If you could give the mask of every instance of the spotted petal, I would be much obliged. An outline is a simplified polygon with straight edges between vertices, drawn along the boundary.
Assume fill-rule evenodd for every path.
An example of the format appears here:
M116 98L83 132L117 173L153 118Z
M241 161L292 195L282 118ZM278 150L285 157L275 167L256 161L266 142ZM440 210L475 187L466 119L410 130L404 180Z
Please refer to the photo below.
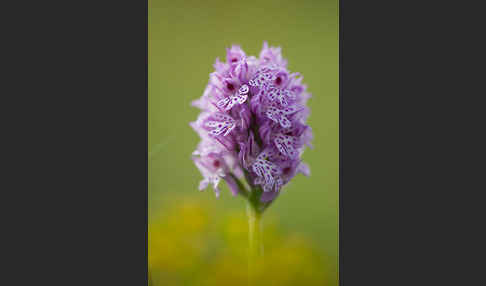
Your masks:
M240 87L240 88L238 92L241 96L242 95L248 94L249 90L249 89L248 85L244 84Z
M234 104L230 97L227 97L220 100L216 103L217 107L224 110L228 110L231 109Z
M297 143L297 138L291 136L280 134L279 133L274 140L274 142L278 150L284 155L288 157L293 158L298 154L296 149L295 148L298 142Z
M241 104L245 102L247 100L248 96L247 94L243 94L237 93L237 94L224 98L218 101L216 104L218 107L226 111L230 110L231 109L237 104Z
M290 91L286 89L282 89L274 87L270 87L267 92L267 98L271 101L275 101L277 98L281 106L288 106L289 104L288 99L295 99L295 95Z
M223 134L223 136L225 136L229 134L235 127L236 126L235 121L233 118L227 115L219 113L217 113L212 116L215 120L210 120L205 122L205 126L213 129L209 131L209 134L217 136Z
M268 108L266 112L267 117L273 121L280 124L283 128L287 128L291 127L291 123L285 115L286 113L284 111L277 108L273 106L272 106Z
M272 76L272 71L269 69L265 69L258 71L256 75L249 81L249 85L252 86L258 87L262 87L269 84L268 83L272 80L273 74Z
M236 101L238 104L242 104L247 100L248 96L247 94L241 94L239 93L233 96L233 100L237 100Z

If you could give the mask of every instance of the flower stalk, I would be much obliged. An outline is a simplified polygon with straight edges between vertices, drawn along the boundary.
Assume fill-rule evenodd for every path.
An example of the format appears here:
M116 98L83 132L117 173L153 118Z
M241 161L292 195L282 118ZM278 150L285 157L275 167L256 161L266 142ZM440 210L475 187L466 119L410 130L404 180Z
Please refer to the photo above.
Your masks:
M248 271L249 285L254 285L258 274L259 265L261 265L263 261L263 252L262 219L262 213L248 200L247 207L247 211L249 226L249 243L248 266Z

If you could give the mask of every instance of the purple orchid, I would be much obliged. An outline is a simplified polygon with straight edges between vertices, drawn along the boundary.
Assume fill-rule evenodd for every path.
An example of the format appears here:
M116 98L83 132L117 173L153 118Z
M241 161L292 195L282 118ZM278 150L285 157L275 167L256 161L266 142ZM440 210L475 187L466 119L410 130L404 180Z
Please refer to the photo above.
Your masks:
M196 122L190 122L192 126L202 139L192 157L204 178L198 187L202 190L212 183L218 197L219 193L218 185L221 179L225 180L234 195L240 194L252 200L257 200L257 204L271 202L277 197L281 190L296 174L301 173L307 176L310 174L309 167L300 160L305 146L311 147L312 131L306 123L309 112L306 102L310 97L299 73L290 73L286 67L288 62L282 57L280 48L271 47L265 42L258 58L248 55L236 44L227 50L226 62L222 62L217 59L214 65L215 71L210 74L208 85L200 98L191 103L202 110ZM246 178L247 187L239 180Z

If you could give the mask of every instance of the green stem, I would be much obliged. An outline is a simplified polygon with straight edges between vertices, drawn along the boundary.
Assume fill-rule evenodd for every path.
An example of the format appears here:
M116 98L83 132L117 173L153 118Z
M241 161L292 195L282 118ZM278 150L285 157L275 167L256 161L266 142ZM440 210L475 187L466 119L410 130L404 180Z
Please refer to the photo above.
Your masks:
M248 202L247 207L247 211L249 223L249 248L248 263L249 285L254 285L257 278L258 267L262 264L263 254L262 226L262 213L257 210L250 200Z

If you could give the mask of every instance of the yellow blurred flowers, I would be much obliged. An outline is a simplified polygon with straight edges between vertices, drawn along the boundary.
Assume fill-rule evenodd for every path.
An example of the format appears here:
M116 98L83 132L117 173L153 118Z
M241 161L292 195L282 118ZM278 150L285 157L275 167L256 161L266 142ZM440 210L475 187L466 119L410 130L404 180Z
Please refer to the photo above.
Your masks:
M148 237L149 251L149 269L152 286L173 285L228 285L235 286L242 285L246 286L248 271L247 267L248 233L247 219L242 210L217 216L208 206L200 204L187 198L182 205L173 206L156 216L150 216ZM257 277L258 285L329 285L327 266L323 261L323 253L316 250L311 241L299 234L283 234L277 223L266 220L263 237L264 241L264 260L258 268Z

